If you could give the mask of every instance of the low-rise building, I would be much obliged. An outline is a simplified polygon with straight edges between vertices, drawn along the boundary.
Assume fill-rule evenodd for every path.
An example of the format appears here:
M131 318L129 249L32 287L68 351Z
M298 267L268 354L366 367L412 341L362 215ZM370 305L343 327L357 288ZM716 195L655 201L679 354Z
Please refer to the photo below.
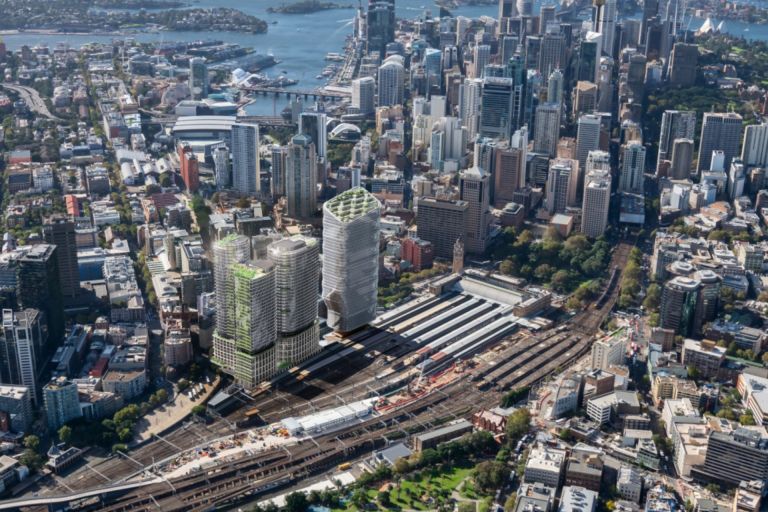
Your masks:
M617 491L621 497L634 503L639 503L641 498L643 485L641 475L637 470L630 466L623 466L618 470L617 485Z
M563 488L560 500L559 512L594 512L596 508L598 497L597 492L582 487L574 486L567 486Z
M528 483L537 482L550 486L556 489L559 487L565 464L566 455L565 451L541 445L531 450L524 471L524 481Z

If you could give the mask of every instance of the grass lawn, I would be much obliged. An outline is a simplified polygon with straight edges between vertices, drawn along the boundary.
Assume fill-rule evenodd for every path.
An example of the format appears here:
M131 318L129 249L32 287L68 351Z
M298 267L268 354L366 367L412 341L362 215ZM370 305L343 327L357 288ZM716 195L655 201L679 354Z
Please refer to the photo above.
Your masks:
M465 478L470 475L473 469L472 467L453 467L448 471L431 476L424 470L421 481L403 480L390 491L393 508L421 510L431 510L430 504L422 500L422 496L441 491L449 493L456 489L460 482ZM376 503L376 497L378 493L378 487L368 489L366 493L372 503ZM351 512L357 509L351 503L345 508L333 509L333 512ZM379 510L387 510L380 507Z

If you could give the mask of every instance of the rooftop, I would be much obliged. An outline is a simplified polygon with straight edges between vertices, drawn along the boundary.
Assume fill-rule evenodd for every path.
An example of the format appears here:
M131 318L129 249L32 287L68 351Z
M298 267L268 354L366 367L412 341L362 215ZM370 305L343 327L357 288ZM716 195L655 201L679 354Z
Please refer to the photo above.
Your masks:
M380 204L374 196L361 187L356 187L342 193L325 203L325 209L340 221L345 223L356 219L374 210L380 208Z

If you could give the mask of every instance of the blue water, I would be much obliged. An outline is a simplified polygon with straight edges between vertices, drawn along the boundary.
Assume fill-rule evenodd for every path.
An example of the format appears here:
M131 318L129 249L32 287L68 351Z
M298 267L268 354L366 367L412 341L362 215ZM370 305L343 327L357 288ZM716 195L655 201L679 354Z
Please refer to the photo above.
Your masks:
M270 25L267 34L249 34L222 32L174 32L133 34L128 36L142 42L179 41L205 39L217 39L253 48L260 53L272 52L282 62L267 72L273 76L285 71L287 76L298 79L300 88L312 88L322 85L323 81L314 79L326 64L323 59L326 53L342 51L346 35L351 34L354 10L350 9L324 11L306 15L267 14L266 9L271 5L280 5L283 0L200 0L190 6L197 7L233 7L266 20ZM8 48L15 50L26 44L32 46L43 43L52 47L62 41L76 48L88 42L110 42L115 37L110 35L62 35L16 34L3 37ZM428 8L434 16L440 9L429 0L397 0L397 16L404 18L415 18ZM768 40L768 26L727 21L725 25L726 31L752 39ZM261 97L249 111L254 115L279 113L286 104L285 98L275 100ZM461 7L453 11L454 15L475 18L485 15L495 17L499 11L496 5ZM358 4L356 0L336 0L340 3ZM691 27L698 27L701 22L694 21Z

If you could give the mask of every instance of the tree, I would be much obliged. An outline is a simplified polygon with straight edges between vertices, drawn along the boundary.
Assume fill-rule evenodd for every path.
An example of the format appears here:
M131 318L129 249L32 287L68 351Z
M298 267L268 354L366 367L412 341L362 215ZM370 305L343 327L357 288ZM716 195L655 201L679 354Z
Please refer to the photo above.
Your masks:
M391 501L390 492L388 491L379 491L377 495L377 500L382 507L387 508L391 505Z
M299 491L288 494L285 499L285 505L284 509L289 512L302 512L306 511L309 505L307 498L304 492Z
M411 468L409 461L404 457L400 457L395 461L393 469L395 473L401 475L405 474L409 472Z
M504 504L504 511L507 512L512 512L515 510L516 502L517 495L515 493L511 493L509 497L507 499Z
M33 450L31 451L37 452L39 448L40 444L40 440L38 436L32 434L25 437L23 442L26 449Z
M474 479L476 484L482 489L486 491L492 491L499 488L502 484L506 473L506 469L504 465L498 462L493 461L484 461L477 465L474 471Z
M201 416L205 415L206 411L206 410L205 406L199 404L194 406L191 410L192 414L196 415Z
M755 419L754 419L752 411L748 409L745 409L744 413L739 416L739 424L746 426L752 426L756 425Z
M660 303L661 295L661 287L655 283L651 283L648 287L646 291L646 297L643 302L643 306L646 310L651 311L657 311L659 307Z
M525 435L530 431L531 416L530 411L526 408L520 408L515 411L508 417L506 431L509 444L516 443Z
M72 435L72 428L67 425L63 425L58 431L58 437L60 441L67 444L70 442Z

